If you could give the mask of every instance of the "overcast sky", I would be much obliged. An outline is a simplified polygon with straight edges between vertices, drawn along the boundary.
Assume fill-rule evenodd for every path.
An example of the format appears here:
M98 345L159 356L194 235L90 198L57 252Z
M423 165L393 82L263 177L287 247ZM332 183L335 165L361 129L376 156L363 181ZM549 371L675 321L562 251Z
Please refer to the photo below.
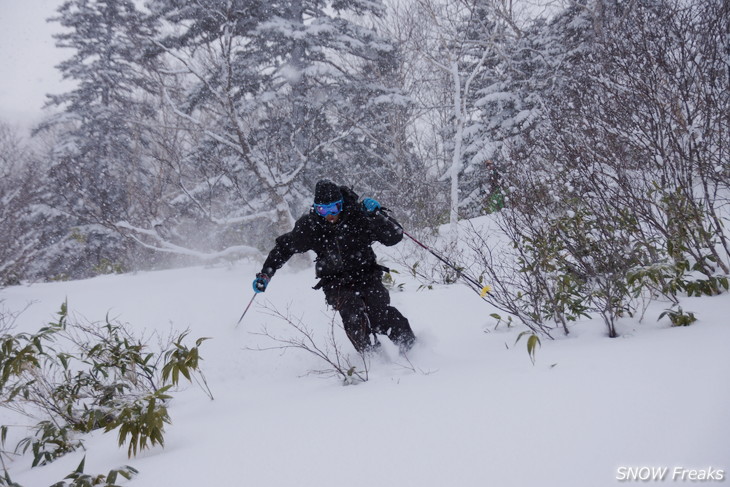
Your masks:
M46 93L58 93L64 91L60 74L54 67L71 53L56 48L52 34L61 28L57 23L47 23L45 19L55 15L55 10L63 0L0 0L0 119L12 125L28 128L39 120Z

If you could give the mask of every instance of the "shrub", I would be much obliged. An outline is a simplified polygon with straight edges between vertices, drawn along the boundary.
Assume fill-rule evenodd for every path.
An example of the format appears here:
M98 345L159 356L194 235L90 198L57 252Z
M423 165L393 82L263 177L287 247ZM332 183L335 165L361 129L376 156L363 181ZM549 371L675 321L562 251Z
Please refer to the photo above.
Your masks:
M180 374L190 382L197 381L213 399L201 370L199 347L205 339L198 339L194 348L188 348L183 342L188 332L182 332L175 340L169 339L159 352L152 351L144 340L134 336L125 325L106 318L105 323L81 323L69 318L67 303L63 303L56 320L35 333L3 334L0 338L0 405L37 421L33 434L21 440L14 449L18 453L33 452L33 466L43 465L82 446L81 435L100 428L109 431L119 428L119 445L127 444L130 457L142 450L158 444L164 446L164 425L171 423L167 408L170 388L178 385ZM78 476L71 485L85 485ZM4 448L7 430L3 429L2 442Z

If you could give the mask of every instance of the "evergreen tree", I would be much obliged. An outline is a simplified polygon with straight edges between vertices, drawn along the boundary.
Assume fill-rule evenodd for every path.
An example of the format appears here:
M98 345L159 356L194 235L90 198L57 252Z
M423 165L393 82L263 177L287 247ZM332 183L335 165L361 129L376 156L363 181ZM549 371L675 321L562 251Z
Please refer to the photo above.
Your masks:
M34 158L25 141L9 126L0 122L0 287L7 285L17 284L28 275L28 271L38 246L38 242L47 223L42 212L38 211L40 207L39 195L44 176L38 163Z
M50 20L59 22L67 30L55 35L59 47L74 49L75 54L58 66L64 78L75 81L75 88L63 94L49 96L49 105L57 107L62 111L40 126L40 130L53 128L59 132L58 143L52 156L51 175L53 182L47 202L67 215L65 237L54 243L56 250L48 248L48 256L64 249L68 277L120 268L129 264L128 247L122 236L113 230L118 221L134 218L136 194L144 194L148 167L142 155L142 147L147 143L140 122L151 117L153 112L141 95L151 88L150 80L144 73L146 42L154 33L154 26L147 17L137 10L132 0L68 0L59 7L58 16Z
M543 135L538 130L549 122L548 112L553 103L553 97L560 99L564 85L575 77L569 66L581 64L590 51L593 34L593 3L580 0L556 12L550 20L544 17L531 17L520 19L508 19L500 10L492 11L493 27L489 30L493 54L477 81L473 104L477 109L476 115L468 130L470 137L466 152L472 169L472 188L476 197L472 202L472 214L499 207L510 185L521 181L530 166L530 153Z
M493 71L505 54L509 37L509 25L500 9L500 2L493 0L463 1L444 3L431 0L420 0L419 4L427 17L430 24L417 34L419 39L417 48L431 66L423 77L430 80L431 92L428 110L438 115L432 118L437 148L435 155L439 160L438 168L441 180L449 183L449 215L452 243L457 239L457 222L460 217L474 214L474 207L479 206L484 180L487 173L485 151L475 140L480 139L481 120L478 91L484 86L483 78Z
M350 87L344 95L348 102L343 104L343 118L355 121L351 131L339 144L335 164L337 177L350 184L362 194L366 193L400 210L410 210L411 214L403 215L405 222L423 224L427 219L429 199L433 196L428 190L429 180L425 162L416 156L408 132L416 111L414 98L404 95L404 63L400 47L363 64L359 69L358 76L359 82Z

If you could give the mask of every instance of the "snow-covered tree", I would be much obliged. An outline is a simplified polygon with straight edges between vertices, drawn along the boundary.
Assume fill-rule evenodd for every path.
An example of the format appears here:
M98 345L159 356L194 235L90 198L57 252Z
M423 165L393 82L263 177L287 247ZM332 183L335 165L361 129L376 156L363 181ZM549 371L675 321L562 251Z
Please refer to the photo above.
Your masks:
M394 89L377 85L375 79L362 77L362 66L377 64L393 50L392 45L367 26L367 17L383 15L383 5L378 2L340 1L333 3L303 0L265 2L208 0L194 3L166 0L153 0L149 7L173 32L156 42L171 66L166 72L165 95L169 109L195 133L195 142L180 161L190 169L180 171L190 176L175 201L208 211L208 219L221 227L259 229L267 237L290 229L294 218L305 208L316 180L325 176L337 180L356 165L362 153L349 150L346 142L368 130L368 114L392 104ZM175 77L185 89L174 93L168 88Z
M440 163L441 180L449 181L450 221L453 241L457 239L456 223L460 216L460 210L474 204L479 197L483 175L489 173L486 163L488 156L471 141L479 134L480 113L478 91L484 84L484 78L494 71L505 54L510 38L516 35L512 23L515 19L508 19L501 2L489 0L445 2L434 0L419 0L419 5L428 27L421 32L416 47L430 65L432 85L431 110L441 112L439 127L434 131L440 140L440 151L444 160Z
M502 228L512 241L525 279L519 295L530 316L566 321L586 312L600 314L611 336L616 336L616 320L637 309L636 297L645 285L675 301L678 292L715 294L726 287L728 247L720 222L727 186L727 144L727 102L728 84L727 55L727 6L712 0L700 2L628 2L609 0L584 0L573 4L551 20L524 34L541 57L535 65L538 81L528 79L530 90L516 91L518 103L527 103L529 95L539 102L534 121L510 137L501 154L505 161L505 176L509 189L508 210L499 215Z
M40 214L36 211L39 205L39 196L43 174L24 140L8 124L0 123L0 286L16 284L26 277L30 263L39 245L38 239L42 234L45 222Z
M152 86L144 70L147 39L154 34L154 25L135 6L133 0L68 0L59 7L57 17L50 19L59 23L66 29L55 36L59 47L72 49L74 54L58 66L64 78L75 81L74 88L63 94L49 95L49 105L59 108L59 113L42 124L39 130L54 128L58 133L58 143L51 156L51 175L54 187L48 189L47 203L68 216L66 237L50 245L75 248L68 257L68 277L113 267L119 269L130 264L127 242L113 227L118 221L133 218L136 196L145 195L149 174L143 151L146 141L142 123L151 117L152 110L141 94Z

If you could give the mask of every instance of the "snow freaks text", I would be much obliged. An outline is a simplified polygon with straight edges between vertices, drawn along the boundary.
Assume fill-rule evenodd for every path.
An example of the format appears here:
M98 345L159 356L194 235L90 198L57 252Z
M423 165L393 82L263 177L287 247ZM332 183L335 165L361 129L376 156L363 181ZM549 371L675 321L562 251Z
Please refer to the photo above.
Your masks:
M726 476L725 470L712 467L702 468L698 469L694 468L676 467L672 468L666 467L628 467L622 466L617 469L616 479L623 482L634 481L648 482L651 481L692 481L690 482L704 481L709 482L716 481L720 482L725 480Z

